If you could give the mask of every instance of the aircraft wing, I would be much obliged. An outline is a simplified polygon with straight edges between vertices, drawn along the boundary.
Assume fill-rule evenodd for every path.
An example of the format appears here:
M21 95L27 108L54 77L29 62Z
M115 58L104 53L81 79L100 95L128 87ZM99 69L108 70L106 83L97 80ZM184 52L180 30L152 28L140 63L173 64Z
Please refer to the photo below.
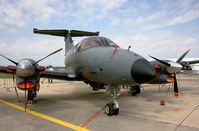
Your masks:
M50 78L62 80L73 81L79 81L83 80L83 79L75 77L76 78L70 77L68 76L67 72L53 71L45 71L41 73L40 76L41 77L46 78ZM9 66L0 66L0 73L11 74L15 74L15 72L9 69ZM12 68L15 68L15 66L12 66Z
M195 64L199 63L199 60L194 60L192 61L185 61L190 64Z
M61 80L74 81L82 81L82 79L78 77L79 78L76 77L72 78L74 77L69 77L67 73L66 72L54 71L45 71L41 73L40 76L40 77L47 78L57 79Z
M15 66L10 66L12 67L6 66L0 66L0 73L11 74L15 74Z

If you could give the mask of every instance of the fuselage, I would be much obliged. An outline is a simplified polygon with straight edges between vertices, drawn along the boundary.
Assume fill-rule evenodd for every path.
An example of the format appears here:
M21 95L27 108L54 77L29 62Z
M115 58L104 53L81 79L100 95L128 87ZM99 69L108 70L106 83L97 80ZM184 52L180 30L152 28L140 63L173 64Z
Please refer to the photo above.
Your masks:
M143 83L152 80L155 76L155 71L149 62L141 56L129 50L120 48L114 43L108 39L103 37L92 37L85 39L75 46L73 47L66 53L65 62L66 71L70 77L81 77L89 81L119 85L135 85L139 83Z

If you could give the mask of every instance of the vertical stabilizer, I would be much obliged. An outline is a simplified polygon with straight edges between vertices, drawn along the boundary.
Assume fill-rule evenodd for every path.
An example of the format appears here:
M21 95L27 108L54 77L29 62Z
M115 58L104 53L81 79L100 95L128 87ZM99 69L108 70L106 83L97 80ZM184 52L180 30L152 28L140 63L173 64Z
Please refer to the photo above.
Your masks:
M65 45L65 55L66 53L66 52L72 48L74 46L73 43L72 37L76 37L89 36L95 36L99 35L99 32L91 32L85 31L75 30L71 30L55 29L38 29L34 28L33 31L33 33L43 34L48 35L59 36L64 37Z
M66 54L68 51L69 50L74 46L73 41L69 30L68 32L64 39L65 43L65 57L66 55Z

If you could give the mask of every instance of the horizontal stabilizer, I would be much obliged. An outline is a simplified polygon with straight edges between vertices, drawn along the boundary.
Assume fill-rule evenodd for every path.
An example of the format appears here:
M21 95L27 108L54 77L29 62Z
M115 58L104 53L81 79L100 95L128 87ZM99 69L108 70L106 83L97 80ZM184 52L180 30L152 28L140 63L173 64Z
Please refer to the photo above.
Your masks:
M33 33L44 34L49 35L60 36L64 37L67 36L68 33L70 33L71 37L75 37L88 36L98 36L99 34L99 32L91 32L76 30L66 30L54 29L50 30L52 29L47 30L49 29L45 30L42 30L34 28L33 31Z

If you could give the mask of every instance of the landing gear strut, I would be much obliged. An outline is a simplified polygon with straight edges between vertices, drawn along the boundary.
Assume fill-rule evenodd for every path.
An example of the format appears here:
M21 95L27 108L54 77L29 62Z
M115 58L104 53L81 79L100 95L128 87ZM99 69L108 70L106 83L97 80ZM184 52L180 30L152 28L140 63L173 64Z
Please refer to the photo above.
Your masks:
M108 116L117 115L119 114L119 107L118 96L121 94L119 92L120 88L116 86L107 86L107 91L109 91L110 95L113 96L113 101L107 104L106 104L105 108L105 112Z
M136 96L136 95L141 93L140 88L141 88L140 85L135 85L137 86L131 86L129 90L132 95L132 96Z
M34 99L35 98L37 94L36 90L32 89L34 90L28 90L28 104L32 104Z

